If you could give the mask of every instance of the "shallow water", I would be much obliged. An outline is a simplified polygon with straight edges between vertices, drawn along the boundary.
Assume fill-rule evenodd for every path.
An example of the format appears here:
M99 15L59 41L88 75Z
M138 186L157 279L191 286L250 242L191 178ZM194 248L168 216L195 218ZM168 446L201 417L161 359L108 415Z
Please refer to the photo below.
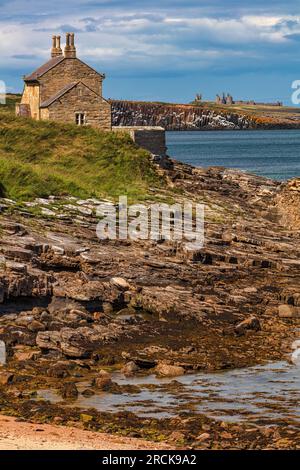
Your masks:
M77 400L64 403L68 406L74 406L82 408L95 408L99 411L133 411L139 416L160 418L178 415L183 412L203 413L216 419L238 422L247 421L269 424L283 420L291 420L295 426L300 424L300 367L284 362L280 362L237 370L215 373L202 373L184 376L173 379L159 379L153 375L128 378L119 373L114 374L113 380L121 385L130 384L140 387L140 393L131 393L113 394L105 392L101 392L89 397L80 396ZM38 397L58 403L62 401L61 397L53 391L41 390ZM88 388L89 384L84 382L77 384L80 392Z
M284 130L254 131L216 131L166 132L168 153L172 157L189 164L206 167L211 166L223 166L227 168L234 168L244 170L262 176L279 180L284 180L300 176L300 130Z

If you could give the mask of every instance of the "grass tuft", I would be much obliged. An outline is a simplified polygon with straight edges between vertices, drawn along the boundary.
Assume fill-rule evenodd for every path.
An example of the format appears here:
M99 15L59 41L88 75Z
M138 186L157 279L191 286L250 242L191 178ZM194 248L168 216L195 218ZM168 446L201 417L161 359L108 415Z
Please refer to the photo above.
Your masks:
M46 121L36 121L29 119L15 117L14 112L15 99L10 97L6 106L0 106L0 195L19 200L28 200L38 197L46 197L52 195L64 196L70 195L82 198L91 197L109 197L116 198L120 195L127 195L130 200L143 200L149 197L149 187L159 187L164 183L157 174L147 151L137 147L128 136L114 133L103 132L90 128L80 128L71 124L62 124Z

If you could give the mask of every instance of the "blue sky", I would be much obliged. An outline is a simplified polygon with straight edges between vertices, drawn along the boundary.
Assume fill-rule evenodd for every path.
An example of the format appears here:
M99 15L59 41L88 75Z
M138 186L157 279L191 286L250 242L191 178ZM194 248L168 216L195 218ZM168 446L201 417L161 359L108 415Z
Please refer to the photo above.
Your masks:
M0 79L5 81L9 91L22 91L22 75L28 73L49 58L52 33L76 32L76 44L80 57L105 74L104 96L112 98L180 102L190 102L198 91L207 99L213 99L217 93L230 92L235 98L274 101L278 99L290 104L291 82L300 78L300 0L245 1L237 0L89 0L0 0Z

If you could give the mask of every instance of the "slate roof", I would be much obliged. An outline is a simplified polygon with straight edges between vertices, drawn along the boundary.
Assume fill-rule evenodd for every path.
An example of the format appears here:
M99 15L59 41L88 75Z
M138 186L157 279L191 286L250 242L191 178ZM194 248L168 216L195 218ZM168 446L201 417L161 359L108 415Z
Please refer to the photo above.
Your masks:
M55 57L51 59L33 72L29 75L24 77L24 82L31 81L36 81L40 77L50 70L65 59L65 57L63 56L58 56L60 57Z

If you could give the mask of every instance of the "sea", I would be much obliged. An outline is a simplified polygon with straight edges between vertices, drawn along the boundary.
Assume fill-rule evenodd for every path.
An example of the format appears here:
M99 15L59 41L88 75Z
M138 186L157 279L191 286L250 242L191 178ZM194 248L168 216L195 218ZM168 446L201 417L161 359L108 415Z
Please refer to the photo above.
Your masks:
M168 155L183 162L202 167L215 166L238 169L258 175L282 181L300 176L300 130L248 130L243 131L170 131L166 133Z

